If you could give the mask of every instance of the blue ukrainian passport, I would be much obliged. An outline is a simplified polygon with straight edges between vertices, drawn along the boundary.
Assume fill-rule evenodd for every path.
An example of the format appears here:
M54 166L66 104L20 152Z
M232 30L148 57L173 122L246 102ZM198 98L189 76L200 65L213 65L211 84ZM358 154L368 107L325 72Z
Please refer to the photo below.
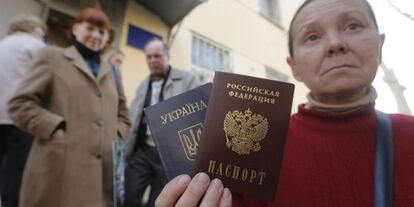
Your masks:
M212 84L209 83L181 94L146 108L145 112L150 130L159 154L168 180L169 180L181 174L191 174L200 140L202 130L205 117Z

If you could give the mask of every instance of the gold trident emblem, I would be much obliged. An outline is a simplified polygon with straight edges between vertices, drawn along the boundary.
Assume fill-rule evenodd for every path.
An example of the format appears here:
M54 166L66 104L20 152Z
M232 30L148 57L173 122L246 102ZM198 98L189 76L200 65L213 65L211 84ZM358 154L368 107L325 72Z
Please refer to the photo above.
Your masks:
M259 142L265 138L268 132L268 122L266 118L259 114L253 114L249 107L248 109L243 112L238 110L230 111L226 114L224 121L224 131L226 135L226 146L234 151L240 155L245 155L250 154L251 151L255 152L259 151L261 147Z
M178 133L183 149L185 152L187 159L191 161L195 161L195 159L199 144L201 136L202 129L203 127L202 123L199 123L179 131L178 132Z

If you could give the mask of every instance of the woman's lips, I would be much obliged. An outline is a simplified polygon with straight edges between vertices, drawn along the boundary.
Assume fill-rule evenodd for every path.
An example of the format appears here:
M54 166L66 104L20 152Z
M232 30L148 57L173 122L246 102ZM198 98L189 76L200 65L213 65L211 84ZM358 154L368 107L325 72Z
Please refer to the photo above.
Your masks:
M330 71L339 69L352 68L356 68L354 67L356 66L347 64L343 64L341 65L337 65L330 67L323 72L325 73L330 72Z

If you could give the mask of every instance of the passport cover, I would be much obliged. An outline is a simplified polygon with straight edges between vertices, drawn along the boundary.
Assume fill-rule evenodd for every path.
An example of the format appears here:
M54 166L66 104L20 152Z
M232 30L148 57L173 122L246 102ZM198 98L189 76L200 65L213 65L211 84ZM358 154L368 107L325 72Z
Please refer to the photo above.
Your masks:
M273 200L276 192L291 110L294 88L294 84L276 81L220 72L216 71L210 95L209 104L193 173L205 172L212 178L220 178L226 187L235 192L269 201Z
M211 88L211 83L209 83L158 103L147 108L144 112L147 118L149 127L160 156L168 181L181 174L191 174L200 139Z

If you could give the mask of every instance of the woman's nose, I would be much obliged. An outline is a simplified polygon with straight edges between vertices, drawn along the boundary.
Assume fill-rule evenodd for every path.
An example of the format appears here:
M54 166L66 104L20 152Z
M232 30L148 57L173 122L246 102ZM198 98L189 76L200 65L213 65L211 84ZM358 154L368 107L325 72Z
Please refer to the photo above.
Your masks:
M333 55L342 53L346 53L348 50L348 48L346 40L339 34L337 33L327 34L328 38L328 46L327 51L328 55Z
M90 35L94 38L100 38L101 37L101 33L97 30L93 30L95 31L92 31L92 35Z

